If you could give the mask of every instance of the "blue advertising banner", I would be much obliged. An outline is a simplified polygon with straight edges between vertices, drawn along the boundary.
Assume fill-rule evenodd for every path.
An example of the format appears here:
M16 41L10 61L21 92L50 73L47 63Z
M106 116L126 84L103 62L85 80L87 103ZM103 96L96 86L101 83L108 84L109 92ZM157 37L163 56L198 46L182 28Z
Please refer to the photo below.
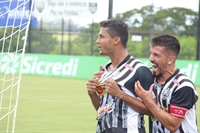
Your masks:
M5 26L14 26L16 27L23 26L21 27L26 26L27 22L28 22L29 14L30 4L30 0L1 0L0 3L0 27ZM37 27L37 18L33 16L32 15L31 23L31 27L33 28Z

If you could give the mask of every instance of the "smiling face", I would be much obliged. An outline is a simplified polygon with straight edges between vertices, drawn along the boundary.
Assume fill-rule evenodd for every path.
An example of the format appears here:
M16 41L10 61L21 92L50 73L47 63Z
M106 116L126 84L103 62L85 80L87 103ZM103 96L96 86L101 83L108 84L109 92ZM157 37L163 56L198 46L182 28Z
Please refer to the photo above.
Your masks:
M96 41L96 43L98 46L99 54L108 56L112 53L114 49L113 47L115 39L116 38L111 38L111 37L108 32L107 33L108 28L102 27L99 32L99 35Z
M155 47L151 47L150 50L150 54L149 59L152 64L152 68L153 74L157 77L161 77L165 74L168 69L169 63L168 65L169 58L166 51L165 52L165 47L157 46L153 46Z
M180 44L178 40L174 36L170 35L160 35L162 36L158 36L152 39L149 45L150 47L150 55L149 60L151 61L152 65L152 69L153 73L157 78L157 80L161 82L165 82L176 70L175 62L179 54L180 48Z

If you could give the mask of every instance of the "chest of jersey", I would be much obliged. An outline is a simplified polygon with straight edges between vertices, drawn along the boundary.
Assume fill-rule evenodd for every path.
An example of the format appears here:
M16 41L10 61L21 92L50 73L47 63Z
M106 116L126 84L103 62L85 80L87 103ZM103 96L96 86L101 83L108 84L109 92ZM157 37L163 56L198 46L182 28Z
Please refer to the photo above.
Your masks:
M156 85L155 83L154 89L155 87L157 98L157 102L159 107L165 110L168 110L168 106L170 103L171 96L173 91L173 89L171 89L167 87L167 88L157 83Z

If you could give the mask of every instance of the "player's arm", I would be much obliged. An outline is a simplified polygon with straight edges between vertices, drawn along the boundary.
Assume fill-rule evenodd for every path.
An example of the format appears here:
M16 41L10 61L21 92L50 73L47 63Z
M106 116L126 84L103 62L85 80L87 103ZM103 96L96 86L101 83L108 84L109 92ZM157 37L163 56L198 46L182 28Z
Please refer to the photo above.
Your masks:
M140 99L135 98L127 94L122 91L123 92L119 93L117 97L126 102L131 108L140 113L143 114L147 115L152 116L152 114L149 110Z
M149 91L145 91L142 87L139 82L137 82L136 92L144 102L145 104L149 109L155 118L160 122L167 128L172 132L175 132L179 127L185 116L187 112L193 105L194 102L195 104L195 99L192 98L192 96L195 96L193 90L189 87L185 87L180 89L174 93L170 101L169 110L170 110L169 113L161 109L155 104L151 98L151 93L153 89L153 85L151 86ZM180 111L182 112L180 116L179 110ZM176 110L178 109L179 111Z
M148 108L143 104L141 100L131 96L126 93L120 89L117 83L112 78L107 80L106 79L105 88L108 94L109 93L111 95L120 99L127 103L131 108L140 113L152 116L152 115Z
M142 66L138 68L135 74L138 81L139 80L141 84L141 85L145 90L149 90L150 86L153 84L154 80L154 76L153 76L151 71L149 70L150 69L144 66ZM138 106L137 111L141 113L146 114L150 116L152 116L152 114L148 108L144 105L140 105L142 106ZM154 103L156 103L156 99L154 95L152 95L152 100L153 98ZM136 93L135 95L137 96ZM134 87L135 89L135 86ZM135 94L135 91L134 92Z
M98 110L100 103L101 99L100 98L97 94L96 91L98 85L98 81L100 77L101 77L104 72L103 73L103 68L104 67L100 66L100 71L95 73L94 72L94 77L93 79L89 79L86 85L87 85L87 88L88 94L95 109L96 110Z
M139 81L141 85L145 90L149 90L150 86L154 83L154 77L152 73L149 68L145 67L146 66L142 66L138 68L136 72L137 77L137 81Z
M99 96L97 95L96 91L98 84L98 78L92 78L94 79L89 79L86 85L87 85L87 88L88 94L95 109L96 110L98 110L98 108L100 104L100 100L101 100Z
M111 95L115 97L117 97L122 100L124 101L132 108L136 111L143 114L150 115L150 116L152 115L148 108L143 104L141 100L133 97L129 95L120 89L117 83L111 78L111 79L106 80L105 87L106 91ZM149 80L149 84L148 82L144 82L144 83L148 83L149 87L153 81L153 77L151 73L147 67L146 69L142 70L142 68L140 71L136 71L136 75L140 74L141 71L142 73L142 71L147 74L145 75L147 76L142 76L144 77L140 79L143 80L141 79L148 80ZM149 77L150 79L147 78ZM145 71L143 70L147 70ZM134 89L133 87L132 89ZM147 73L146 72L147 71Z

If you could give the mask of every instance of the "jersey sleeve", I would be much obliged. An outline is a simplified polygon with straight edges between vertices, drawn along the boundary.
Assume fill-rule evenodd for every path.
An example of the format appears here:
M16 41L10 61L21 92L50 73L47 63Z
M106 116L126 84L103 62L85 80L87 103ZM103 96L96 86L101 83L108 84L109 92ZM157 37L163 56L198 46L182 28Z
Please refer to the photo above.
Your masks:
M174 92L174 95L173 93L170 101L170 104L172 104L179 107L183 107L188 109L192 108L193 105L197 102L198 98L198 97L195 93L193 89L193 88L186 86L185 86L180 89Z
M141 85L145 90L149 90L149 89L151 85L152 83L153 85L153 82L154 78L152 73L151 73L150 69L144 66L140 67L139 67L136 72L138 79L139 80Z
M196 102L198 99L198 97L194 92L193 88L186 86L183 87L179 89L180 90L175 91L171 98L169 108L169 113L174 116L180 118L184 118L188 110L193 107L193 106Z

